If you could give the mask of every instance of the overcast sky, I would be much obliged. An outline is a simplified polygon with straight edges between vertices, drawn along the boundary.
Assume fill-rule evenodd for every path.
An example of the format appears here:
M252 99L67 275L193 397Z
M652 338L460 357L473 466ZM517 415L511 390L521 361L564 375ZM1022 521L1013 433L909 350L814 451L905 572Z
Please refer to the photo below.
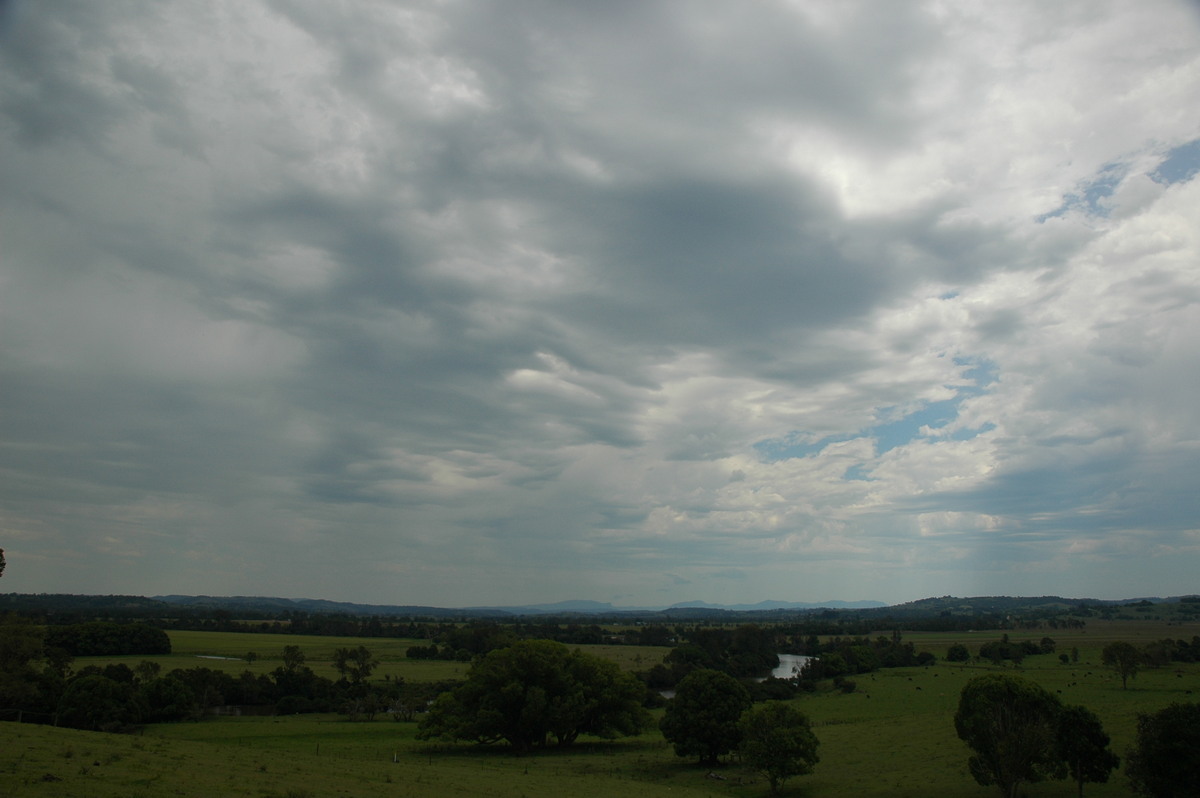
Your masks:
M1187 2L561 2L121 2L17 2L0 4L0 542L8 561L3 592L262 595L450 606L590 599L625 605L874 599L891 603L944 594L1124 597L1200 592L1200 5Z

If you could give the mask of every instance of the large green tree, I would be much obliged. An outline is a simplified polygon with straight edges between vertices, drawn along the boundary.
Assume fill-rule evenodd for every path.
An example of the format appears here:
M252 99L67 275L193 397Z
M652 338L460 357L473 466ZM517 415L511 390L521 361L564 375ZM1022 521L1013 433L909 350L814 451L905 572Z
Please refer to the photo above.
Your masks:
M645 689L637 678L620 670L616 663L569 649L563 644L547 640L525 640L506 648L493 650L471 665L465 684L438 697L417 730L419 739L471 740L483 743L506 741L519 753L547 745L552 740L561 745L571 745L582 733L608 738L641 733L649 719L641 704Z
M1122 641L1117 641L1105 646L1102 651L1102 663L1115 671L1122 680L1123 688L1127 688L1127 682L1129 678L1135 678L1143 663L1143 654L1133 644Z
M715 765L720 756L735 749L742 738L739 723L742 713L751 706L752 701L745 687L733 677L716 670L700 669L690 673L676 686L676 694L668 703L659 727L667 740L673 743L676 754L680 756L697 756L701 764Z
M980 785L997 785L1005 798L1016 798L1020 784L1058 776L1061 772L1061 761L1056 754L1057 726L1061 705L1057 698L1032 681L1011 675L993 673L973 678L963 688L954 721L958 736L975 752L968 761L970 772Z
M1099 719L1092 711L1082 706L1066 706L1059 714L1057 729L1057 754L1066 765L1068 773L1078 786L1078 795L1082 798L1085 783L1106 783L1111 771L1119 765L1119 758L1108 748L1110 740Z
M1135 746L1127 756L1126 772L1136 793L1151 798L1191 798L1200 794L1200 703L1174 703L1156 713L1139 714Z
M744 712L739 723L742 737L738 750L743 761L752 768L766 775L773 795L777 795L788 777L811 773L819 758L817 751L819 743L805 714L791 705L783 702L770 702L760 707Z

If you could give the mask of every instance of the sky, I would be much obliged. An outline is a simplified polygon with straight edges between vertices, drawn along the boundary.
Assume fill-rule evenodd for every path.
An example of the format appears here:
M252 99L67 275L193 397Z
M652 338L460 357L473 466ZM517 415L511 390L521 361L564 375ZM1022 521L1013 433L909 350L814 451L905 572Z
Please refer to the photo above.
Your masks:
M623 606L843 599L896 603L939 595L1168 596L1200 592L1200 4L1183 0L1022 2L347 1L247 0L170 3L11 0L0 5L0 544L8 562L0 590L25 593L261 595L456 607L589 599Z

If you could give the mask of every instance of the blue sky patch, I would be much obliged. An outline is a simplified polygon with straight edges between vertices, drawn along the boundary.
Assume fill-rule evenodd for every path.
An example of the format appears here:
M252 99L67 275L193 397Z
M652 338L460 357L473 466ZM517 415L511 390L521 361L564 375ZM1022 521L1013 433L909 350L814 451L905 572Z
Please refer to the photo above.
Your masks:
M877 456L922 437L921 428L941 429L956 419L961 402L968 397L981 395L997 378L995 365L985 360L973 358L955 358L955 364L968 367L962 375L973 384L955 386L957 393L952 399L924 403L919 409L897 417L900 408L895 406L880 408L876 413L876 418L894 418L889 421L873 425L855 433L834 435L817 438L798 429L778 438L759 441L753 445L765 462L777 462L781 460L815 456L831 444L867 437L875 439ZM988 423L977 429L961 429L948 436L951 440L968 440L993 428L994 424ZM855 465L847 471L846 479L866 479L865 472Z
M1110 210L1103 201L1112 195L1119 184L1128 174L1129 164L1122 162L1110 162L1102 167L1093 178L1082 183L1079 192L1064 195L1062 204L1054 210L1036 217L1036 222L1044 222L1048 219L1062 216L1072 210L1079 210L1090 215L1105 218L1109 216ZM1200 138L1172 148L1155 169L1147 175L1160 184L1169 185L1187 181L1200 171Z
M1187 181L1200 170L1200 138L1171 149L1165 158L1149 176L1157 182L1168 185Z
M849 481L872 481L873 479L870 474L865 465L860 463L852 466L847 469L843 475L843 479Z
M777 462L782 460L812 456L818 454L827 446L833 443L842 442L854 439L857 435L847 435L829 436L812 441L805 435L797 430L780 438L768 439L757 442L753 446L759 453L761 458L767 462Z
M918 437L921 428L925 426L935 429L943 427L956 418L958 405L964 397L960 396L954 399L929 403L921 409L895 421L875 426L866 430L867 434L877 439L877 453L881 455L897 447L908 443Z
M1128 172L1128 163L1114 162L1102 166L1095 177L1081 184L1079 193L1070 193L1065 195L1062 204L1055 210L1037 217L1037 222L1043 222L1050 218L1062 216L1072 210L1079 210L1091 215L1105 218L1109 216L1110 210L1102 201L1110 197Z

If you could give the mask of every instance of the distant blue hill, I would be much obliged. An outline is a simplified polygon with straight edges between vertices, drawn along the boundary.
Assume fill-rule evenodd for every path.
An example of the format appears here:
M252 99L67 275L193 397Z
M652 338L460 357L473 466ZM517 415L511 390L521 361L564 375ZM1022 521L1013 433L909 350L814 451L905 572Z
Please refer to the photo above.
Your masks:
M997 596L956 597L948 595L889 605L876 601L793 602L772 600L749 604L720 605L701 601L682 602L668 607L636 607L586 600L527 605L461 608L408 605L364 604L317 599L243 596L162 595L158 596L39 594L0 593L0 613L7 611L43 613L54 612L100 613L114 617L160 617L174 607L201 614L218 611L242 618L280 617L295 613L404 617L458 621L489 618L497 620L524 616L610 618L629 621L670 622L719 618L731 622L783 619L826 611L863 619L886 618L891 624L917 618L998 617L1028 613L1074 613L1109 617L1121 606L1135 605L1140 613L1157 604L1187 604L1176 614L1193 618L1200 603L1199 595L1112 600L1088 598Z
M680 608L686 608L719 609L742 612L757 612L774 610L829 609L864 609L886 607L884 602L869 600L850 601L834 600L822 602L793 602L774 600L767 600L752 604L719 605L700 601L692 601L679 603L672 605L671 609Z
M313 599L295 599L272 597L226 597L170 595L138 600L160 602L170 605L233 611L335 613L357 616L400 616L453 619L534 616L654 617L665 620L743 615L776 617L793 613L806 614L821 610L856 612L876 617L882 613L894 618L966 615L1001 615L1028 611L1067 610L1074 607L1102 607L1136 603L1141 604L1174 603L1182 600L1200 604L1200 597L1183 597L1112 600L1065 598L1056 596L1024 597L1007 596L969 597L944 596L891 605L874 600L809 602L768 600L752 604L721 605L697 600L666 606L619 606L606 602L575 600L541 604L449 608L417 605L376 605ZM62 602L63 597L24 597L23 602ZM17 599L14 593L8 597L0 595L0 610L6 606L5 598Z
M630 613L649 613L688 610L720 612L759 612L777 610L846 609L867 609L888 606L878 601L791 602L772 600L749 604L722 605L699 601L690 601L667 606L617 606L610 603L587 600L572 600L541 604L449 608L415 605L389 605L361 604L315 599L300 599L238 596L228 597L206 596L165 595L152 598L173 605L251 610L296 610L308 612L341 613L354 615L489 616L524 615L614 615Z

